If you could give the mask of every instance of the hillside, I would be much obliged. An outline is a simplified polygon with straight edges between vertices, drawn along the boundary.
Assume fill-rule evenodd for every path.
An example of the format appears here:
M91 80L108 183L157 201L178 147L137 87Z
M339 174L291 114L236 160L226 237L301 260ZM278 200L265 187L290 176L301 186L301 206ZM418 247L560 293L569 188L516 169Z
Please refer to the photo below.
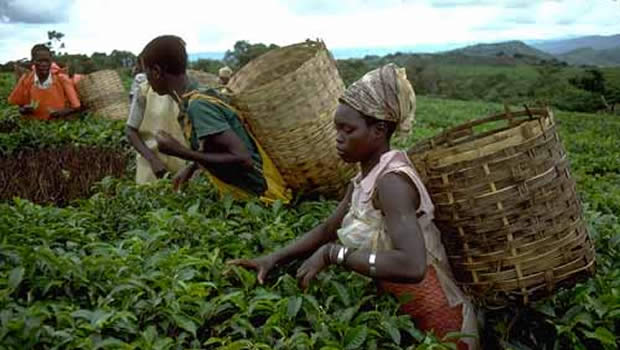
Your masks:
M591 48L580 48L558 56L559 59L573 65L585 65L608 66L615 66L620 65L620 46L614 47L616 48L602 50L598 50Z
M530 43L530 46L548 53L555 55L565 54L577 49L586 48L591 48L595 50L605 50L620 47L620 34L608 36L588 36L571 39L546 41L534 43Z
M446 52L453 54L460 54L474 56L519 56L550 60L554 58L554 56L530 46L521 41L510 41L505 42L486 44L478 44Z

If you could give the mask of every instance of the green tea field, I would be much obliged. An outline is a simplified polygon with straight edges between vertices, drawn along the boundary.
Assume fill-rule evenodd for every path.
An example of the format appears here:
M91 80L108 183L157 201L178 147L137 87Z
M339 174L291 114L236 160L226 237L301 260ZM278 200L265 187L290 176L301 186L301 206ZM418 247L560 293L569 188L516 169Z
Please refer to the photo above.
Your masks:
M336 201L296 199L292 205L264 205L257 201L220 200L206 178L197 178L181 192L173 192L169 178L150 185L134 185L133 153L124 138L124 121L106 121L87 114L73 120L44 123L21 121L15 107L5 105L13 80L5 73L0 79L0 349L446 349L455 347L418 330L410 317L399 313L397 300L386 294L379 294L372 280L334 266L321 273L305 293L299 288L294 277L299 261L272 271L264 285L258 284L255 272L225 264L228 259L255 256L270 252L315 226L335 207ZM620 116L553 111L568 155L597 255L596 273L591 279L530 306L480 311L484 349L618 349L620 329ZM504 110L499 104L450 100L418 96L415 126L409 138L395 140L395 147L406 148L451 126Z

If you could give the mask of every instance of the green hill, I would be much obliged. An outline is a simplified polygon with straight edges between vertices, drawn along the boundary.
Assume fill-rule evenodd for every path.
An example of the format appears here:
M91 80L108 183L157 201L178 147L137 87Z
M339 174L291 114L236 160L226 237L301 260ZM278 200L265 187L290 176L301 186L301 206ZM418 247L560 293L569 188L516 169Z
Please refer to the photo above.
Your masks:
M620 45L611 49L597 50L589 47L587 48L580 48L558 56L560 60L564 61L570 64L577 65L585 65L608 66L616 66L620 65Z
M556 55L562 55L578 49L587 48L591 48L595 50L606 50L620 47L620 34L608 36L587 36L563 40L556 40L531 43L530 45L540 50Z
M460 54L472 56L505 56L529 58L550 60L555 58L554 56L530 46L521 41L509 41L505 42L488 44L478 44L450 51L447 53Z

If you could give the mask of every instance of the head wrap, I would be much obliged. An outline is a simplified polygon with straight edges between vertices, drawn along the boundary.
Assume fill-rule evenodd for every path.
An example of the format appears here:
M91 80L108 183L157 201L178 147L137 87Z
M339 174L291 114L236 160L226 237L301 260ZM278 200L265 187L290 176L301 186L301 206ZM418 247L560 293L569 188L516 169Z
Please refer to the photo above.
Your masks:
M221 68L220 68L218 73L219 77L224 78L230 78L232 75L232 70L230 67L226 66Z
M404 68L400 68L394 64L390 63L367 73L360 79L349 86L341 97L340 102L344 103L363 114L367 116L386 121L395 122L401 131L409 131L415 118L415 111L416 103L414 90L407 79L406 73Z

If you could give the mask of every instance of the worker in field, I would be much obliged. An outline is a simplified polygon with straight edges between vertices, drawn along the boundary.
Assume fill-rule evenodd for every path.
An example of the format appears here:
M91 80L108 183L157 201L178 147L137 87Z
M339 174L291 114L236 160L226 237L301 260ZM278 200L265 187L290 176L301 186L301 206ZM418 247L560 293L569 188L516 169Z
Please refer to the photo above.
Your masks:
M319 272L331 265L337 265L375 279L382 289L400 297L410 296L401 309L412 316L418 329L433 332L440 338L451 332L460 332L477 336L477 325L474 308L455 283L438 230L433 223L434 206L424 185L405 152L390 149L390 137L403 123L412 123L415 109L415 95L404 70L393 64L388 64L366 74L346 90L335 113L334 121L337 132L336 149L341 158L346 162L359 164L361 171L352 181L343 200L333 213L326 221L282 249L258 258L233 260L229 263L257 270L259 283L263 283L268 273L276 266L300 258L307 258L297 271L297 278L302 288L306 288ZM478 345L475 337L454 341L459 349L476 349Z
M130 144L137 150L136 161L136 182L142 184L154 181L168 173L175 174L186 166L186 162L182 159L160 153L157 146L156 133L160 130L164 130L182 145L187 145L180 125L177 118L179 113L178 105L170 96L157 94L149 85L145 74L138 63L134 70L135 76L130 91L131 105L126 127L126 134Z
M223 66L225 67L220 68L218 72L219 79L221 84L225 86L226 85L227 85L231 78L233 73L231 68L227 66Z
M157 37L147 44L140 56L149 84L156 93L170 96L178 103L185 135L190 144L189 149L165 130L159 131L156 136L157 146L160 152L186 160L190 163L173 178L174 186L178 187L190 179L199 168L205 169L212 182L222 195L229 194L237 198L259 197L266 202L278 200L285 202L290 201L290 193L285 187L282 178L270 159L262 149L257 141L245 126L241 115L226 102L226 98L213 88L202 89L186 75L187 55L183 40L175 36L168 35Z
M47 120L65 117L80 111L80 102L76 91L74 82L57 66L53 66L51 50L46 45L38 44L33 47L31 51L32 60L34 64L33 71L23 74L8 99L9 104L19 105L19 112L25 117L42 120Z

